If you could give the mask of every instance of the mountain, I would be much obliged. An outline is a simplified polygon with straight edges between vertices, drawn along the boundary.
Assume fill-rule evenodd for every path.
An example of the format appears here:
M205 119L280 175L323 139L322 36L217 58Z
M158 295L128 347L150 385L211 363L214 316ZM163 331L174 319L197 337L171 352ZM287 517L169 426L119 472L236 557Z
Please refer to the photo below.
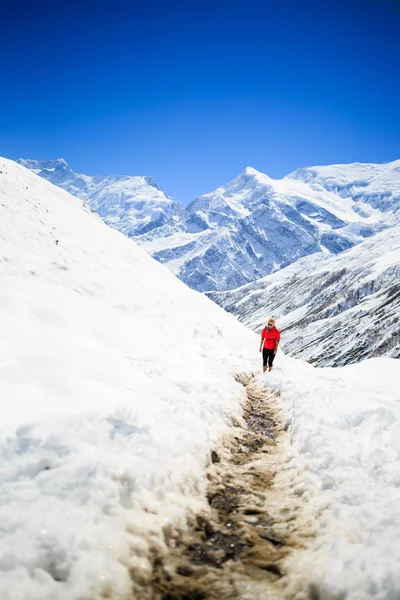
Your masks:
M189 510L207 510L206 487L206 466L211 463L211 451L240 418L244 388L233 380L232 373L255 368L258 356L252 352L257 341L254 334L204 296L187 287L128 238L110 228L81 201L14 162L0 158L0 398L0 453L2 460L0 483L0 596L2 600L73 600L109 598L121 600L151 597L152 548L163 541L167 530L184 524Z
M309 182L310 177L303 171L280 180L275 180L249 167L240 176L213 192L197 198L185 209L183 222L165 226L138 239L157 260L168 265L176 275L199 291L231 289L279 270L301 257L318 252L336 254L349 248L381 230L400 222L398 211L400 192L398 172L400 161L386 165L338 165L332 170L340 175L342 167L352 184L346 188L339 182L334 187L333 179L325 178L325 188L319 180ZM360 186L363 190L363 196L358 195Z
M400 159L386 164L375 164L359 163L314 167L298 169L284 179L300 180L309 184L312 189L317 190L323 189L335 193L344 198L351 198L357 203L362 202L382 211L391 214L398 215L400 211Z
M30 169L41 177L62 188L71 194L87 202L91 208L101 216L106 223L129 237L133 237L147 232L179 217L181 210L180 204L171 199L151 177L131 176L94 176L80 175L73 172L64 159L48 160L43 161L19 159L18 163Z
M278 272L233 291L207 294L208 296L250 328L259 334L269 316L274 315L278 318L278 325L282 331L282 349L292 356L306 360L319 366L339 366L373 357L386 355L400 359L400 227L394 227L371 238L351 249L336 256L319 253L303 258Z
M275 180L249 167L236 178L212 192L198 197L184 209L141 177L109 178L89 177L72 173L65 161L19 161L43 177L88 201L107 223L135 239L157 260L169 267L171 271L192 288L201 291L222 291L236 288L287 266L301 257L320 252L336 254L348 249L380 231L400 223L400 185L399 178L400 160L384 165L366 164L338 165L300 169L280 180Z
M110 228L81 201L11 161L0 158L0 457L0 600L153 600L157 598L252 598L396 599L400 597L399 562L400 509L399 462L400 453L399 360L379 358L341 369L319 369L279 353L272 372L262 376L257 337L208 298L188 288L129 239ZM342 254L356 267L353 257L366 244L357 268L370 260L371 281L362 278L363 294L395 265L399 231L395 227ZM393 313L382 304L375 316L368 315L369 330L380 340ZM308 256L271 277L284 280L314 260ZM250 383L246 392L231 374L242 373ZM340 260L319 253L320 261ZM260 431L270 438L265 446Z

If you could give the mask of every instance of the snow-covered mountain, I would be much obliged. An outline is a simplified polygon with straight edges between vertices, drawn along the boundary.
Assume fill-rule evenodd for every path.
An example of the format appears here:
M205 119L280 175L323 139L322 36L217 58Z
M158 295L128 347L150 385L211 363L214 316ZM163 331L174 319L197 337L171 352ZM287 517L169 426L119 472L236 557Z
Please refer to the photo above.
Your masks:
M384 212L393 213L397 216L400 211L400 159L386 164L373 164L362 163L344 164L297 169L284 179L300 180L309 184L313 189L318 190L322 188L331 192L335 192L343 198L350 197L356 202L363 202Z
M301 169L278 181L248 167L237 177L213 192L200 196L183 209L156 187L149 186L147 179L138 177L112 178L100 178L74 175L64 161L19 161L39 174L89 202L108 224L133 237L156 259L170 268L180 279L198 291L233 289L285 267L301 257L320 252L335 254L347 249L382 230L400 223L400 160L383 165L363 164L339 165Z
M151 577L150 546L163 547L165 527L181 524L193 503L207 505L205 467L210 460L211 448L240 414L243 388L233 380L232 371L255 368L254 334L204 296L188 288L128 238L108 227L80 201L12 161L0 158L0 455L2 459L0 486L0 596L2 600L80 600L84 598L109 598L121 600L150 597L132 590L132 585L146 586L146 576Z
M251 434L242 418L244 392L231 373L259 369L258 337L204 296L189 289L130 240L106 226L85 204L11 161L0 159L0 452L0 600L81 600L85 599L150 600L156 595L172 597L159 586L160 567L184 528L196 525L196 516L211 515L206 493L209 473L223 486L219 464L211 464L211 449L221 448L222 464L236 439L240 448L240 466L250 489L253 485L252 456L270 472L276 470L273 486L266 489L272 505L266 510L264 494L251 508L252 522L263 532L277 534L289 556L278 561L288 587L285 595L274 593L269 550L264 558L254 537L248 537L237 564L255 550L255 562L243 583L232 557L225 564L241 597L262 600L266 597L293 598L293 584L300 578L311 596L328 599L353 598L384 600L399 598L400 444L399 361L382 357L340 369L320 369L278 353L273 373L253 379L251 386L258 394L265 385L268 391L268 417L272 412L283 425L275 446L273 439L255 455L248 454L242 436ZM189 582L187 588L177 588L179 597L205 597L196 587L200 577L212 597L230 598L205 561L192 572L178 572L176 560L166 574ZM386 272L394 262L389 253L374 261L375 274ZM222 497L230 497L232 486L218 488ZM396 229L391 230L392 243L397 246ZM305 523L297 520L305 506ZM237 493L246 496L239 482Z
M400 161L386 165L344 165L343 169L352 175L352 185L345 188L338 183L337 190L330 180L327 186L302 180L299 173L277 181L249 167L240 176L213 192L198 198L187 207L183 222L176 223L172 228L169 224L143 237L144 247L158 260L168 265L177 276L194 288L202 291L231 289L281 269L301 257L321 251L334 254L347 249L383 229L399 222L400 186L399 175ZM360 196L354 180L364 189L364 195ZM340 173L342 165L334 168ZM364 168L364 180L360 179ZM368 193L370 186L375 191ZM381 202L377 201L379 191Z
M290 355L307 360L320 366L337 366L360 361L365 358L384 355L400 358L400 227L394 227L337 256L332 256L320 253L306 257L280 271L233 291L207 294L216 302L253 330L259 333L270 315L276 315L282 332L282 348Z
M19 159L18 163L30 169L40 176L70 193L87 202L103 219L109 225L130 237L145 233L179 217L181 210L181 205L168 197L155 180L150 177L136 176L90 176L74 173L64 159L48 160L43 161Z

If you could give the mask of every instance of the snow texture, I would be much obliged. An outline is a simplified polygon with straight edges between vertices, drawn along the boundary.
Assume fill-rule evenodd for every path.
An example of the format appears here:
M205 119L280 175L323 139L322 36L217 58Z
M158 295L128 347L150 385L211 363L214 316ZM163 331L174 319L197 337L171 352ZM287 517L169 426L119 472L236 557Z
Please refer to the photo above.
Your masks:
M357 362L369 357L383 355L400 358L400 226L375 235L357 246L336 256L319 253L302 259L274 274L232 291L207 294L216 302L253 330L259 333L271 314L278 317L282 331L282 347L290 356L301 358L320 366L336 366Z
M13 162L0 159L0 376L1 414L0 445L0 596L2 600L131 600L131 579L145 581L150 572L148 556L151 543L161 547L174 525L184 525L186 512L203 506L210 451L240 415L241 388L230 375L236 370L253 369L258 338L200 293L192 291L127 238L109 228L81 202ZM292 444L287 469L297 472L295 493L311 504L319 526L314 547L296 554L292 569L310 577L310 597L332 600L346 599L394 600L400 596L400 425L399 360L379 358L340 368L318 368L285 356L279 351L274 370L257 380L277 394ZM373 280L396 260L398 230L392 229L394 256L387 252L386 232L375 238L383 247L372 245ZM276 275L277 285L291 276L285 269ZM331 258L320 255L320 268ZM349 259L362 245L346 254Z
M322 189L336 193L343 198L352 198L355 202L367 204L384 212L399 214L400 210L400 159L386 164L356 163L346 165L342 164L305 168L296 170L284 179L299 180L308 183L314 191Z
M210 452L239 413L243 390L233 379L232 372L254 367L256 336L204 296L188 288L128 238L108 227L78 199L13 162L0 158L0 382L1 412L0 445L0 596L2 600L94 600L100 598L131 599L132 579L145 578L151 570L148 558L150 543L161 544L173 525L184 524L187 511L205 502L205 467L210 461Z
M107 224L130 237L144 233L161 226L166 222L177 217L181 210L181 205L168 197L155 180L150 177L136 176L91 176L75 174L64 159L42 161L18 159L18 163L32 170L43 178L64 189L71 194L87 202L91 209L98 213Z
M165 195L157 187L149 187L140 177L110 178L98 178L74 175L63 160L55 161L20 161L39 174L89 202L108 224L133 237L156 259L167 266L183 281L198 291L222 291L236 288L274 272L309 254L320 252L336 254L345 250L384 229L400 223L400 160L382 165L358 163L301 169L281 180L274 180L249 166L236 178L212 192L196 199L184 209ZM161 214L156 213L159 201Z
M280 393L280 400L285 411L293 452L290 467L304 473L303 484L297 484L296 493L311 503L318 522L316 542L300 560L296 568L310 577L310 597L326 600L337 600L347 598L353 600L393 600L400 597L400 449L400 361L386 358L378 358L340 368L315 369L307 363L286 357L278 362L276 371L258 379L269 388Z

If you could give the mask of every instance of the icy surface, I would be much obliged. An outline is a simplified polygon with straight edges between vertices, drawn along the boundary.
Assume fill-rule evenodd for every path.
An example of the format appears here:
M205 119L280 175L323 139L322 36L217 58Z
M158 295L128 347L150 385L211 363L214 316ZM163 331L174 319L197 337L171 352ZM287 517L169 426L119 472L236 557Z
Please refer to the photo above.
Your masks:
M259 333L270 315L278 316L282 333L281 347L292 356L308 360L320 366L341 365L356 362L369 357L385 355L400 358L400 227L395 227L370 238L359 245L337 256L332 256L321 253L304 258L280 271L233 291L208 294L211 298L253 330Z
M144 177L96 178L73 174L64 160L54 161L21 161L45 178L88 201L107 223L135 239L156 259L169 267L177 276L194 289L201 291L233 289L277 271L304 256L318 252L336 254L347 249L386 228L400 223L400 198L399 161L383 165L367 164L339 165L301 169L281 180L275 180L249 166L236 178L212 192L199 197L183 209L164 194L155 183Z
M296 492L311 502L318 520L318 533L315 544L297 567L300 571L309 573L313 596L327 600L349 599L354 600L386 600L400 598L400 361L386 358L373 359L341 368L316 369L306 363L285 357L277 362L276 371L260 379L268 388L280 392L280 399L286 412L293 453L291 466L304 472L304 483Z
M162 543L172 524L183 523L186 510L204 501L205 471L211 450L239 412L243 388L233 380L232 372L254 367L256 336L200 293L192 291L128 238L109 228L79 200L13 162L0 158L0 417L0 600L92 600L96 598L131 599L131 575L135 580L149 573L148 552L150 543Z

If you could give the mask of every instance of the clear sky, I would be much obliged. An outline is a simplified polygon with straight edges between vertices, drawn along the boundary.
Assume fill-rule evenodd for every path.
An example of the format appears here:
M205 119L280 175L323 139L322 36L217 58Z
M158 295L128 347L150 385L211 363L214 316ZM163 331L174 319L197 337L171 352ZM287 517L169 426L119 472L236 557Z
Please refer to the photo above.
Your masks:
M295 0L253 1L187 0L183 2L126 1L2 2L0 14L0 155L12 158L65 158L74 171L92 175L125 174L153 176L172 197L185 203L236 176L248 164L276 178L302 166L340 162L385 162L400 158L400 0Z

